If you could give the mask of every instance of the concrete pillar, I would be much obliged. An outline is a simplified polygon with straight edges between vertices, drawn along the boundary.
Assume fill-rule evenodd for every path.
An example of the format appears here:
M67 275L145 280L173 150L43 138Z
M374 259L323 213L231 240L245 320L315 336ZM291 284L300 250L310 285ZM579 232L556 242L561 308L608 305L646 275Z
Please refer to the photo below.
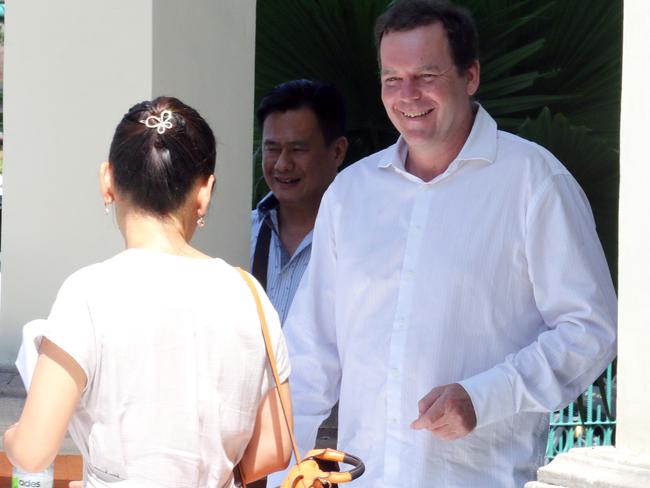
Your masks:
M650 455L650 390L647 386L648 356L650 345L650 194L647 187L650 183L650 140L646 132L650 126L650 93L647 88L647 81L650 77L650 65L647 61L650 48L650 3L645 0L626 0L624 7L624 40L621 139L621 167L619 253L619 345L617 407L618 412L616 446Z
M167 0L113 0L105 2L88 2L84 0L6 0L4 112L5 140L0 326L0 368L14 362L22 325L32 319L46 316L62 281L73 271L85 265L107 258L123 249L121 238L112 218L104 216L97 180L98 165L107 157L110 140L116 124L132 104L161 95L175 95L197 109L208 120L218 138L217 191L204 229L200 229L194 243L208 254L217 255L234 264L248 266L253 115L255 0L194 0L190 3Z
M648 354L650 346L650 192L647 188L650 183L650 139L646 133L650 124L650 92L647 88L647 81L650 77L650 65L647 61L650 48L650 3L646 0L626 0L624 7L623 82L621 128L621 167L619 219L619 332L616 447L608 447L575 449L558 457L538 472L538 482L527 483L526 488L564 487L569 488L633 488L650 486L650 390L648 386Z

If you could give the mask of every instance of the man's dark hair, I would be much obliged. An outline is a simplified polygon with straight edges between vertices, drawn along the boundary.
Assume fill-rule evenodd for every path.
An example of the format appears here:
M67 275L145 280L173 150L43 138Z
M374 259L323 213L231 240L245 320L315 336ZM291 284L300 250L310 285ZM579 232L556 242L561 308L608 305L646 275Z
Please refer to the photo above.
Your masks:
M115 187L139 208L159 216L164 216L180 207L186 200L194 184L202 177L207 178L214 172L216 156L216 143L212 130L199 113L176 98L160 97L153 100L141 102L130 109L118 124L110 148L109 156ZM163 130L158 130L158 124L164 121L169 122Z
M264 122L271 113L308 108L314 112L326 145L345 134L345 106L342 96L336 87L331 83L301 79L289 81L281 84L272 89L261 101L257 110L257 120L262 131Z
M375 39L378 50L383 36L391 32L407 31L440 22L446 31L453 61L459 73L463 74L479 56L478 30L471 14L467 9L452 4L444 0L399 0L378 18L375 25Z

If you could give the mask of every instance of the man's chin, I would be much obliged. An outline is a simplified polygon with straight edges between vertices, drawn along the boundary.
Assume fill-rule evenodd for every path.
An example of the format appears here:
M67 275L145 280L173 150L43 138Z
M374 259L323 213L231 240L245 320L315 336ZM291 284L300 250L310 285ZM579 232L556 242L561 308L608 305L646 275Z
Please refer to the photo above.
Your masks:
M280 204L286 204L293 205L300 204L303 198L298 189L289 189L284 188L280 189L270 189Z
M416 146L424 144L430 144L432 140L434 140L435 136L434 132L430 129L405 128L400 132L406 142L408 146Z

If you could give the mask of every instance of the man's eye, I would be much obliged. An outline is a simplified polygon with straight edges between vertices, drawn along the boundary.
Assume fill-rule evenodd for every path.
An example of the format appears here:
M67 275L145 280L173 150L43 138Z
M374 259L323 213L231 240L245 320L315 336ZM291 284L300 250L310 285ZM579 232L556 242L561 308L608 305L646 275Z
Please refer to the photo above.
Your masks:
M439 75L432 74L428 73L424 74L423 73L420 77L423 81L428 82L435 81L438 77Z
M400 78L394 77L384 78L384 84L388 86L393 86L398 83L399 79Z

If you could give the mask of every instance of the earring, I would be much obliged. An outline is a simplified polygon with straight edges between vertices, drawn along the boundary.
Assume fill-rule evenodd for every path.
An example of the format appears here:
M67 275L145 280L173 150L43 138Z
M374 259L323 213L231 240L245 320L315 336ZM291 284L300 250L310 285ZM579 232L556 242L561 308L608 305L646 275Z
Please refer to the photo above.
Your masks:
M107 201L103 204L105 205L104 211L105 215L109 215L110 213L110 206L112 202L111 201Z
M199 216L199 217L196 222L199 228L200 227L204 227L206 223L205 220L204 216Z

